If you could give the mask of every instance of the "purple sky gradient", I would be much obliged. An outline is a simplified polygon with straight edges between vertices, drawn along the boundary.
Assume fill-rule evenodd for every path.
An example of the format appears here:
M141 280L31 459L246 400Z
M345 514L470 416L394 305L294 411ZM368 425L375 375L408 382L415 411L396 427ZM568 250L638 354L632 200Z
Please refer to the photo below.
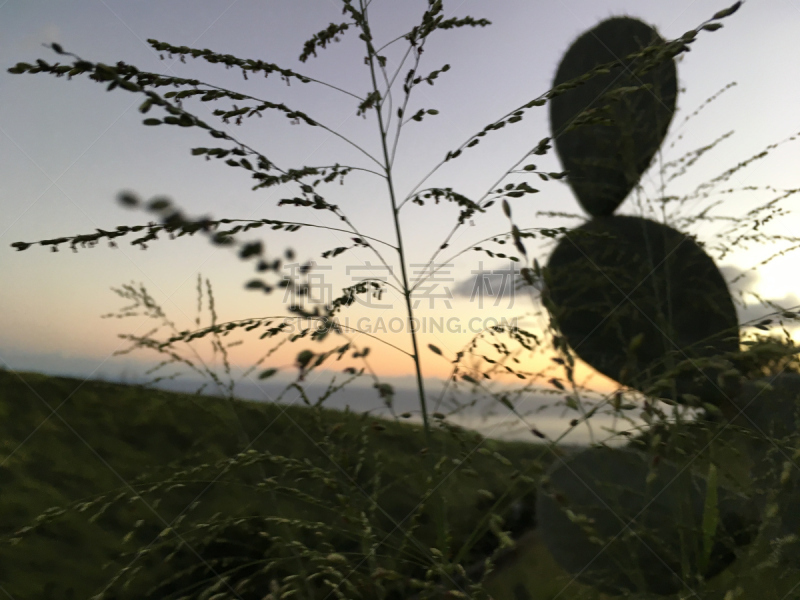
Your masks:
M98 318L125 305L108 288L141 280L182 328L189 328L196 313L195 285L198 272L214 283L221 321L277 313L281 302L242 289L253 268L201 238L157 242L144 253L123 241L115 251L102 245L75 255L66 248L55 254L40 246L16 253L9 245L146 222L150 214L122 210L114 199L119 190L130 189L145 197L168 195L189 214L236 218L284 218L338 225L316 211L275 207L278 199L295 195L294 190L252 190L245 172L189 155L190 147L214 145L201 130L141 126L140 96L105 88L81 76L71 81L46 75L13 76L5 70L19 61L56 60L58 56L41 44L55 42L86 59L110 63L123 60L145 70L201 79L300 109L377 156L380 148L373 117L357 117L355 99L315 84L284 83L276 76L243 81L240 72L196 61L159 60L146 38L271 61L362 95L370 86L361 43L352 32L305 64L298 61L304 40L342 17L339 2L315 0L125 2L121 0L0 0L0 273L3 281L0 296L0 367L53 370L53 354L109 367L110 355L122 346L117 333L145 333L152 325L145 319L121 321ZM446 153L504 113L548 90L561 55L579 34L611 15L629 14L655 25L666 39L678 37L729 4L723 1L564 0L551 2L458 0L444 3L447 16L488 17L491 27L441 32L427 45L421 73L452 65L435 86L420 86L407 112L434 107L441 114L408 126L399 142L396 185L403 197ZM664 150L665 162L735 129L735 134L694 168L671 193L688 190L800 130L799 52L800 0L749 1L716 32L704 32L677 66L683 90ZM545 106L439 171L427 185L450 186L467 196L479 197L505 169L550 132ZM362 153L319 128L291 125L284 117L266 116L231 130L285 167L339 163L375 166ZM330 196L364 233L393 242L388 199L381 179L360 172ZM408 206L402 210L410 263L426 261L458 215L451 206ZM800 141L781 146L731 180L731 186L799 187ZM581 212L566 186L556 182L541 184L541 193L512 204L519 227L571 225L576 223L536 216L537 211ZM370 8L376 39L390 41L413 26L427 4L422 0L373 0ZM798 257L791 254L760 269L747 284L768 297L794 301ZM301 261L348 242L350 236L306 229L297 236L270 233L262 238L275 253L291 244ZM497 205L473 227L464 227L451 244L454 250L509 227ZM720 213L740 216L771 197L767 191L727 195ZM729 255L719 264L732 273L752 267L780 247L775 246ZM362 248L332 261L333 273L377 261ZM394 375L411 371L411 361L381 354L376 367ZM796 213L764 226L771 232L793 235L800 229ZM454 282L470 279L477 255L469 254L449 271ZM680 125L704 100L734 80L738 83L686 125ZM468 338L443 336L424 339L453 354ZM475 309L463 297L453 300L453 313L466 317ZM536 161L546 171L561 170L554 152ZM387 53L390 70L406 47L399 42ZM353 283L347 275L330 275L334 289ZM656 178L646 174L642 185L652 194ZM700 239L713 240L712 229L697 229ZM209 118L207 105L186 105ZM629 200L619 212L633 214L637 209ZM548 248L531 248L544 263ZM514 312L532 310L521 299ZM394 336L392 342L407 348L407 339ZM485 257L487 269L504 266ZM394 297L395 312L401 314L401 301ZM51 356L37 364L36 353Z

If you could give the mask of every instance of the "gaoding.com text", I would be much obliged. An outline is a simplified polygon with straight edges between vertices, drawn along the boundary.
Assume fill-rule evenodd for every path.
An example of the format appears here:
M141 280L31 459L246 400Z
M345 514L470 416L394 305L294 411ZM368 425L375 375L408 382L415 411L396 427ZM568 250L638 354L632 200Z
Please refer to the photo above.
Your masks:
M307 319L298 319L288 323L289 328L283 331L291 333L290 329L316 329L320 330L327 329L335 324L351 331L358 331L371 334L389 334L410 333L412 330L417 333L448 333L455 334L468 333L477 334L496 327L511 328L517 328L517 318L473 317L468 319L452 316L422 317L410 319L397 316L387 317L380 316L376 317L361 316L354 318L347 317L341 318L334 317L330 321Z

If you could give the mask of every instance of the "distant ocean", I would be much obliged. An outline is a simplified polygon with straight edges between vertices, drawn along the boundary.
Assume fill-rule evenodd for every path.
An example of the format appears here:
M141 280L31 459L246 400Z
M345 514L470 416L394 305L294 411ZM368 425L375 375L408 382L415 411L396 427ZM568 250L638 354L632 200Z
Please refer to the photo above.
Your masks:
M522 420L501 404L486 398L471 396L463 384L457 400L462 404L475 403L455 414L453 400L437 403L444 385L442 380L430 379L426 381L429 414L438 411L445 414L450 422L479 432L484 436L497 439L542 442L530 430L534 428L551 440L559 438L565 431L570 430L559 442L568 445L583 445L616 437L614 444L625 443L625 437L612 435L609 430L630 429L631 424L615 420L612 416L598 413L590 419L591 428L584 422L570 429L570 422L581 415L576 411L555 405L560 396L534 392L526 393L516 406ZM143 376L145 372L156 364L123 357L113 357L104 361L87 357L67 356L58 353L32 354L3 352L1 366L15 371L30 371L83 379L91 379L130 384L140 384L152 380L154 376ZM371 378L364 376L327 398L324 404L327 408L342 410L347 408L356 413L369 412L377 417L391 417L391 413L373 387ZM238 398L257 401L275 401L291 379L280 374L259 382L256 371L246 379L238 379L234 370L234 395ZM163 375L182 373L179 378L158 382L154 387L171 391L194 393L206 383L202 395L225 396L227 391L185 368L173 366L158 372ZM413 376L381 379L393 386L395 391L393 405L395 414L412 413L411 422L421 422ZM348 375L329 371L313 372L303 384L312 403L325 392L332 377L336 377L337 384L345 381ZM298 391L290 390L278 401L283 404L304 404Z

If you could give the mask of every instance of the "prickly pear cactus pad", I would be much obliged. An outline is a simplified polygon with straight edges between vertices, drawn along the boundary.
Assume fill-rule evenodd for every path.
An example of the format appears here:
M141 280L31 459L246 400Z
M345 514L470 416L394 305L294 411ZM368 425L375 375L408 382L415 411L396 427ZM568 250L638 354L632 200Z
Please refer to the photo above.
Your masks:
M626 64L553 97L550 106L552 136L572 189L591 220L560 238L544 271L543 300L554 321L557 349L565 340L573 353L603 374L648 396L706 408L693 427L682 428L680 419L658 425L670 433L669 454L653 445L649 453L596 446L555 462L537 488L536 515L539 534L555 560L579 581L614 595L675 594L722 571L742 554L740 546L770 547L769 564L797 569L800 558L800 374L782 375L760 380L745 380L748 360L741 351L737 313L726 283L715 263L693 238L662 223L639 217L612 214L636 185L662 143L674 111L677 91L674 61L644 64L651 58L629 57L662 40L651 26L625 16L606 20L574 41L557 69L555 86L577 79L597 66L621 59ZM706 472L692 462L718 439L725 444L710 452ZM652 441L660 437L656 427L651 427Z
M800 375L787 373L776 376L747 382L743 385L740 395L734 399L734 404L741 413L733 423L758 432L762 438L766 437L776 441L781 441L798 434L798 424L800 424Z
M677 90L675 60L669 59L643 75L634 74L645 63L642 58L611 70L608 74L594 76L580 86L554 98L550 103L550 115L555 147L565 169L569 172L568 181L583 208L593 216L610 215L625 198L648 166L662 142L674 112ZM652 27L634 18L617 17L605 21L580 36L567 51L556 73L554 87L585 74L596 66L624 58L654 43L664 42ZM590 116L601 118L602 122L569 130L576 118L587 109L599 109Z
M636 451L598 447L581 452L555 464L550 470L537 495L536 512L540 535L557 562L578 580L608 594L645 593L668 595L684 589L684 582L695 584L697 576L712 577L733 562L737 545L749 542L751 533L757 527L755 513L747 499L717 486L719 521L712 541L704 542L702 529L707 483L690 471L664 460L655 465L648 455Z
M741 394L733 401L741 413L732 423L751 431L749 454L752 461L751 478L757 501L762 510L766 510L768 502L775 502L778 508L765 529L765 534L771 539L797 535L800 530L800 470L798 456L800 443L800 374L782 374L778 376L745 382ZM800 563L800 541L795 536L789 545L788 538L784 540L783 556L790 556L795 567Z
M630 216L610 216L594 219L563 237L549 259L548 268L550 275L547 291L556 308L554 315L564 336L575 353L597 370L623 384L657 396L680 401L683 394L692 394L708 402L719 400L733 391L719 386L718 375L723 367L708 363L708 359L739 350L738 322L734 305L724 279L712 260L692 239L669 227L649 220ZM660 379L663 383L663 389L653 387Z

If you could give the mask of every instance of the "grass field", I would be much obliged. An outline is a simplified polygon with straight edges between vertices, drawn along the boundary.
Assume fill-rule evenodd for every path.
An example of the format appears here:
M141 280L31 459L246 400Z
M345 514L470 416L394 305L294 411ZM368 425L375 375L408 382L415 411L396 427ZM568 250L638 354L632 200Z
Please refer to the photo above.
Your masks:
M383 482L377 497L387 532L413 512L427 485L422 429L414 425L381 421L336 411L313 411L300 405L290 407L158 391L120 384L0 371L0 412L3 422L0 505L4 542L0 548L0 582L5 593L14 598L86 598L103 589L117 571L133 559L125 554L149 542L198 497L200 502L191 514L194 521L218 513L231 517L261 515L290 517L302 515L330 522L339 515L335 500L337 481L357 474L357 483L368 483L380 461ZM441 469L449 529L453 532L453 545L464 540L492 501L506 493L511 472L518 470L535 475L542 448L527 444L485 440L481 445L485 454L472 453L469 475L451 467ZM334 481L326 501L331 508L302 506L287 496L266 494L255 485L264 476L289 476L272 462L262 462L224 472L226 459L246 450L286 457L326 470ZM71 510L10 543L19 529L31 524L42 511L96 499L101 494L105 499L82 511ZM461 442L441 430L430 453L458 457L477 448L477 440L469 435ZM175 470L198 466L197 474L179 477L182 487L166 491L168 485L147 493L152 483L168 479ZM145 567L153 572L142 576L142 590L170 570L155 562ZM534 485L519 482L502 504L506 507L532 491ZM140 493L142 501L122 500L95 517L104 504L119 494L131 496ZM424 514L417 535L424 540L434 535L429 515ZM476 552L491 550L493 543L490 538L479 543ZM323 497L325 493L310 482L304 491ZM142 521L131 540L123 541L132 524ZM508 462L496 460L493 452L500 452ZM338 448L337 457L321 448Z
M440 427L426 456L421 427L349 413L173 393L120 384L0 371L0 415L3 425L0 471L0 591L14 600L88 598L108 587L122 568L141 570L128 589L118 580L108 597L139 598L180 570L198 568L202 560L223 566L229 555L239 553L255 563L271 561L248 522L272 522L271 539L291 543L294 530L282 529L278 518L324 524L333 550L357 550L358 515L369 511L382 548L406 547L409 569L424 567L423 547L433 547L440 532L432 506L416 511L420 499L429 487L430 455L439 460L439 489L444 497L450 549L457 550L494 507L518 542L500 558L487 587L496 599L604 598L562 572L539 541L529 519L536 479L553 457L542 445L481 439L477 434ZM744 557L706 586L701 598L792 598L799 578L774 556L774 544L758 539ZM742 461L727 438L720 437L693 467L702 471L713 453L741 480ZM498 547L497 537L489 532L478 539L465 564L474 563ZM72 507L24 533L18 533L50 507ZM172 562L165 562L166 547L177 535L187 543ZM221 523L214 536L200 536L193 523ZM404 542L402 532L412 530L420 545ZM139 557L136 550L151 547Z

